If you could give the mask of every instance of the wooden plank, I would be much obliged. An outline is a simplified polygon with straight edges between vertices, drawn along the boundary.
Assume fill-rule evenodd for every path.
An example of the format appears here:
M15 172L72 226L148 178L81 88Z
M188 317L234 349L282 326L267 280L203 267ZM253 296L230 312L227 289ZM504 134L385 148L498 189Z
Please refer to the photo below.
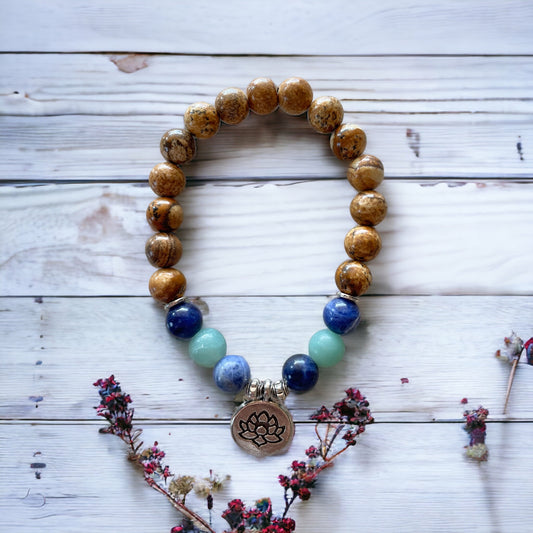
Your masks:
M159 150L160 136L168 129L181 125L181 119L158 116L115 117L75 116L52 117L0 117L0 177L5 181L118 181L145 180L152 166L162 160ZM378 155L384 161L388 177L412 179L439 178L457 180L477 178L505 178L531 181L532 172L528 154L532 152L531 116L491 115L449 115L436 121L434 116L418 115L401 118L395 115L367 115L361 118L354 115L348 121L360 123L368 135L367 152ZM314 134L303 118L288 117L279 113L271 117L253 116L230 132L228 127L215 138L200 142L198 159L183 169L189 177L212 180L289 179L327 178L345 176L346 165L331 156L327 137Z
M502 3L495 0L472 1L465 5L462 1L435 2L412 0L399 6L392 0L383 1L377 4L363 0L349 5L341 0L330 1L326 9L322 2L301 0L290 4L277 0L266 3L234 0L228 4L204 0L182 5L168 0L158 0L148 4L139 0L116 0L111 6L103 0L94 1L89 5L79 0L54 0L44 4L36 0L9 0L3 4L3 29L0 42L0 51L72 52L77 51L131 51L199 54L259 54L294 55L421 54L532 54L533 50L530 34L531 4L517 0Z
M346 531L376 532L448 531L453 533L499 531L528 533L530 529L530 495L533 489L531 449L523 444L533 439L533 423L488 423L487 439L490 456L486 463L479 464L464 457L463 446L469 441L460 424L377 424L368 428L356 447L339 458L335 467L323 473L309 501L296 503L291 514L296 520L298 532L318 533L324 531ZM156 532L167 531L178 523L179 517L169 504L142 481L140 473L126 460L124 446L116 437L98 434L96 425L2 425L2 445L0 449L0 476L10 481L1 485L0 498L3 526L9 530L30 532L55 531L85 532L101 529L103 519L117 533L136 531ZM219 516L229 500L238 497L250 504L260 497L270 496L276 513L283 510L282 491L277 482L277 474L286 473L291 460L303 457L303 450L315 441L311 425L298 428L296 439L288 454L261 461L238 451L219 426L182 426L157 424L146 428L143 439L148 443L157 440L165 451L170 468L177 473L208 476L210 468L221 474L231 473L232 479L221 493L215 495L213 518L216 531L222 531L225 523ZM192 495L188 503L206 517L205 503ZM36 462L46 463L38 480L30 465ZM358 510L354 516L354 501Z
M144 420L198 420L227 423L235 406L233 398L217 390L213 384L210 370L197 367L188 357L187 344L176 340L165 331L164 312L146 298L46 298L42 300L3 298L0 302L0 334L4 346L3 370L0 376L0 415L1 419L48 420L91 420L95 414L91 407L98 404L96 390L90 385L97 379L115 373L123 386L135 399L136 416ZM465 396L474 408L481 404L490 409L493 419L531 420L530 398L533 393L533 368L522 361L517 373L507 415L502 414L504 395L510 367L493 356L513 329L525 340L531 335L532 300L527 297L367 297L361 299L362 325L345 338L347 349L346 358L334 368L323 369L315 390L303 395L290 395L287 402L297 420L305 420L320 404L332 405L347 387L357 386L369 397L377 421L426 421L459 419L465 407L460 402ZM205 326L218 328L227 338L229 353L243 354L250 363L253 375L262 379L279 379L285 358L295 353L306 353L309 337L324 326L321 315L327 297L283 297L233 298L208 297L210 312L205 318ZM409 383L402 383L400 378L409 378Z
M342 100L346 112L364 121L368 113L405 115L432 114L435 120L444 120L448 114L532 114L533 64L530 57L328 57L326 70L323 57L301 57L296 65L293 57L227 57L131 54L2 54L0 58L0 70L4 73L0 82L0 113L32 116L70 114L114 115L182 115L189 104L198 101L214 101L218 92L228 86L246 87L253 77L267 75L278 83L296 74L310 80L316 96L331 94Z
M196 100L211 99L226 84L246 85L252 72L269 71L278 81L294 73L294 64L287 58L201 58L156 56L132 58L147 67L129 75L116 68L117 57L104 55L21 55L2 55L3 68L10 74L3 83L1 109L6 114L39 115L73 113L114 114L109 116L2 117L0 135L0 178L6 180L115 180L144 179L149 168L160 158L158 145L161 134L171 127L181 125L181 120L158 114L182 114L186 105ZM504 177L530 179L531 113L529 62L524 58L387 58L331 58L331 71L324 80L320 58L312 57L299 62L300 74L310 78L317 94L335 94L344 100L347 121L360 122L369 134L368 150L380 154L386 164L389 177ZM338 175L342 166L330 156L326 138L314 135L303 118L298 119L278 113L268 117L253 116L238 127L224 127L216 139L200 143L199 162L188 167L188 175L205 179L224 179L328 177ZM114 116L134 112L135 116Z
M208 184L189 187L181 197L186 219L178 232L185 251L179 266L188 277L189 295L325 295L335 291L333 276L336 268L346 257L343 248L344 235L354 224L347 209L354 192L346 180L308 182ZM381 189L389 203L389 216L378 228L383 238L383 250L370 266L374 277L371 294L533 294L533 282L530 268L533 251L527 244L531 240L533 188L526 184L467 184L461 187L450 187L445 184L425 187L415 183L387 182ZM0 189L3 245L0 254L0 278L4 295L119 295L123 296L146 295L147 281L153 270L144 256L144 243L151 233L145 221L145 207L154 196L148 186L117 185L48 185L40 187L4 187Z

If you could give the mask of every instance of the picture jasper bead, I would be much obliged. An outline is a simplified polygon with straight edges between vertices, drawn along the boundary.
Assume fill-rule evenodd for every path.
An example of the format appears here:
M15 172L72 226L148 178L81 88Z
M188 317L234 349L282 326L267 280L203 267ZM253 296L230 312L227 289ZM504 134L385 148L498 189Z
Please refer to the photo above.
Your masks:
M152 297L156 300L164 303L168 303L180 298L184 295L186 287L186 279L182 272L176 269L170 268L163 268L155 271L150 278L149 283L149 290Z
M149 262L154 266L162 268L170 267L178 263L182 255L182 246L181 242L177 236L171 233L156 233L147 240L145 247L146 256Z
M304 79L297 77L293 77L282 82L279 86L278 91L279 107L286 113L290 115L296 116L306 112L309 108L313 99L313 92L309 83Z
M177 229L181 224L183 220L183 211L181 206L175 199L171 198L159 197L152 201L147 208L146 215L147 220L151 228L156 231L168 232Z
M240 88L228 88L221 91L217 96L215 102L216 111L223 122L230 125L236 125L243 121L249 114L249 108L247 95Z
M365 264L355 261L345 261L337 268L335 276L335 281L338 288L342 293L352 296L359 296L367 291L372 281L371 272Z
M341 103L337 98L330 96L322 96L313 101L308 111L308 120L313 129L319 133L324 134L332 133L342 122L344 115L344 111Z
M196 153L196 139L189 131L180 129L171 129L162 136L160 143L160 149L161 153L166 160L176 164L182 164L191 161L194 157Z
M365 226L356 226L349 231L346 235L344 242L346 252L353 260L366 262L375 258L381 250L382 244L381 238L378 232L373 227Z
M360 156L364 151L366 147L366 134L360 127L354 124L342 124L331 134L330 141L330 147L333 153L338 159L345 160L354 159Z
M182 170L177 166L168 162L163 162L154 166L149 175L149 184L154 193L163 197L171 197L178 196L185 189L186 183L186 178Z
M381 222L385 217L387 213L387 204L383 195L376 191L370 190L372 191L362 191L353 198L350 205L350 214L356 223L366 226L375 226Z
M248 99L249 108L255 113L259 115L266 115L275 111L278 107L278 99L277 88L275 84L270 78L260 77L251 81L246 90Z
M184 116L184 124L186 129L191 133L198 138L205 139L209 138L215 135L219 129L220 123L220 119L214 105L204 102L199 102L191 105L186 109Z
M370 190L374 189L380 185L384 178L384 168L382 162L376 157L368 154L364 154L350 163L347 172L347 178L350 183L356 190L361 191Z

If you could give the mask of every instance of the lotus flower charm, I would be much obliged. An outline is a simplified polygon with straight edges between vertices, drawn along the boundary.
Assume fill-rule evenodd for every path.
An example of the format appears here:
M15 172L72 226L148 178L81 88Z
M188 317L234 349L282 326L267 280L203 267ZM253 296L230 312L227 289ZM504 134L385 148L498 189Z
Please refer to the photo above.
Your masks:
M241 430L238 434L242 439L251 440L258 448L268 443L277 443L283 440L281 436L286 431L286 426L280 425L275 415L270 415L264 410L257 414L254 410L246 421L240 419L239 424Z
M286 394L283 382L278 382L273 385L268 379L264 382L253 379L248 389L246 400L233 416L231 428L233 437L236 443L247 452L260 457L280 453L286 449L292 440L294 433L294 426L291 415L281 402L282 402Z

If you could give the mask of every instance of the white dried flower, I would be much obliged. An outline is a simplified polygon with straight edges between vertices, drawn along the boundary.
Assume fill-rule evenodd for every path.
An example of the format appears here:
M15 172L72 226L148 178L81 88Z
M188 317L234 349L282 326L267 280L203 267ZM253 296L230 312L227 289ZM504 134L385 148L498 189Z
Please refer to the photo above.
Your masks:
M517 336L513 331L510 336L504 338L504 347L496 351L496 357L501 359L506 360L510 363L519 358L523 350L524 344L521 338Z

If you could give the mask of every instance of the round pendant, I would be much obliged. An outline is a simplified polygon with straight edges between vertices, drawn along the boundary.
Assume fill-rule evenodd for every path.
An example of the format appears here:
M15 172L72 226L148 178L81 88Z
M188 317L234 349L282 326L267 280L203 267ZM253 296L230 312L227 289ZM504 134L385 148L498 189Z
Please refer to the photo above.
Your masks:
M274 401L255 400L244 403L232 417L231 427L232 437L239 446L247 452L258 457L262 457L284 452L290 444L294 435L294 425L291 414L283 405Z

